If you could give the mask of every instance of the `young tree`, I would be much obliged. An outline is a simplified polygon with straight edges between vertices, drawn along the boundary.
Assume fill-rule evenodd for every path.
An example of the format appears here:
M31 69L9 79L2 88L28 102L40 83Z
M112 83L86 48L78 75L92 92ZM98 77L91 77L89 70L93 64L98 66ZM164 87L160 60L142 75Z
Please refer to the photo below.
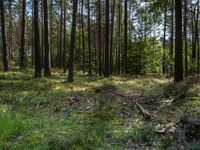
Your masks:
M39 12L38 8L39 2L38 0L34 0L34 42L35 46L34 44L35 52L35 76L36 78L40 78L42 75L41 57L40 46L40 41L39 26L39 19L38 12Z
M73 16L72 23L71 34L70 49L70 60L69 71L68 78L68 82L73 82L74 80L74 61L75 47L75 43L76 27L76 19L78 0L73 0Z
M175 82L179 82L183 80L183 52L182 35L182 0L175 0L175 22L176 26L175 39L175 67L174 80Z
M8 56L6 41L5 25L4 10L4 0L1 0L0 3L1 20L1 25L2 35L2 39L3 53L3 59L4 71L8 71L9 70L8 63Z
M44 47L45 51L44 56L44 76L49 77L47 76L51 76L51 62L50 41L49 23L49 0L44 0L43 3L44 7L43 5L44 11L43 10L44 14L44 36L45 34L44 39Z
M21 70L25 69L26 65L25 67L25 32L26 24L25 26L26 22L25 16L26 14L26 0L23 0L22 5L22 14L21 29L21 41L20 56L20 69L23 69Z

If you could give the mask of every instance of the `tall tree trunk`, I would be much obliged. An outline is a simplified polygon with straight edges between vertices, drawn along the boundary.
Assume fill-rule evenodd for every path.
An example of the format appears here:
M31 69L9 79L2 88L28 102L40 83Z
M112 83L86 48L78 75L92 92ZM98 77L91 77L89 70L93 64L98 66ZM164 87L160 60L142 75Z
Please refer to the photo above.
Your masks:
M115 12L115 0L111 0L113 1L112 5L112 9L111 24L111 32L110 37L111 35L110 42L110 73L113 74L113 40L114 26Z
M102 35L101 30L101 0L98 0L98 45L99 59L99 76L102 76L102 41L100 40L102 40L101 36L102 38L101 33Z
M194 62L196 58L196 37L195 32L196 34L196 30L195 25L196 27L195 18L195 7L194 10L191 11L193 12L191 16L192 26L191 24L192 28L192 61L194 64ZM192 4L191 2L191 7L193 10Z
M81 18L82 24L82 43L83 57L83 63L82 61L83 69L83 73L85 73L85 40L84 27L84 0L82 0L81 16L82 20Z
M118 42L119 40L118 45L118 66L117 69L118 67L117 71L118 69L118 74L120 74L121 68L121 0L119 0L118 9L119 13L118 11Z
M44 7L43 5L44 9L44 36L45 34L44 39L44 46L45 50L44 59L44 76L49 77L47 76L51 76L51 62L50 41L49 22L49 0L45 0L43 1Z
M53 34L52 36L53 32L53 0L50 0L50 43L51 57L51 65L54 66L53 61L53 45L52 42L53 44L52 38Z
M41 51L41 65L43 69L44 67L44 23L43 25L44 20L43 7L43 1L45 0L41 0L41 14L40 12L41 18L41 28L40 26L41 30L41 34L40 32L41 36L41 47L40 45Z
M12 58L12 0L9 0L9 32L8 37L9 41L8 46L9 60L10 62Z
M127 28L128 24L128 14L127 16L128 12L127 0L125 0L125 4L124 8L125 6L124 11L124 59L123 57L124 61L124 70L127 75L128 71L128 65L127 61L128 51L128 32Z
M88 0L88 43L89 57L89 68L88 73L90 77L92 74L92 68L91 53L91 34L90 19L90 0Z
M62 42L63 38L62 40L63 30L62 32L63 26L63 0L61 0L60 5L61 9L60 22L60 44L59 49L60 47L59 52L59 67L61 70L62 66Z
M170 45L171 43L170 47L171 45L170 50L170 55L169 53L171 62L170 69L170 73L172 76L173 72L173 60L172 62L174 55L173 57L174 51L174 0L172 0L171 8L172 6L171 11L171 38Z
M109 54L109 0L106 0L106 24L105 28L106 26L105 37L105 64L104 68L105 66L104 70L105 68L104 75L105 77L109 77L110 75L110 69Z
M21 29L21 41L20 56L20 69L23 69L21 70L25 69L26 65L25 67L25 28L26 28L25 24L26 18L25 20L26 6L26 0L23 0L22 5L22 14Z
M8 63L8 56L6 41L5 25L4 10L4 0L1 0L0 3L1 18L1 23L2 37L3 54L3 59L4 71L8 71L9 70Z
M77 10L78 0L73 0L73 18L72 23L71 34L70 49L70 60L69 71L68 78L68 82L73 82L74 80L74 59L75 47L75 43L76 27L76 18Z
M185 37L184 35L185 40L184 38L185 46L185 77L189 76L188 75L188 51L187 36L187 0L185 0L184 7L184 31Z
M66 36L66 10L67 12L66 5L66 0L64 2L64 48L63 55L63 59L64 73L66 73L67 67L66 53L66 43L67 45L66 39L67 41Z
M175 38L176 36L175 43L175 71L174 80L175 82L179 82L183 80L183 52L182 35L182 0L175 0L175 11L176 29Z
M35 48L34 41L34 0L32 0L32 54L31 58L32 68L34 65L34 48L35 50L34 46Z
M42 75L41 59L40 45L40 41L39 26L39 18L38 14L39 10L38 9L39 5L38 7L39 3L38 0L34 0L34 29L35 35L34 33L35 37L34 35L35 51L35 76L36 78L40 78Z
M165 5L164 18L164 30L163 45L163 61L162 59L163 63L162 65L163 73L164 75L166 72L166 32L167 18L167 4L165 1Z
M197 2L197 7L196 22L196 31L197 45L197 49L198 47L197 52L197 59L198 63L197 61L197 68L198 66L197 70L198 74L198 78L199 78L200 72L200 58L199 54L200 56L199 52L200 54L199 40L199 0Z

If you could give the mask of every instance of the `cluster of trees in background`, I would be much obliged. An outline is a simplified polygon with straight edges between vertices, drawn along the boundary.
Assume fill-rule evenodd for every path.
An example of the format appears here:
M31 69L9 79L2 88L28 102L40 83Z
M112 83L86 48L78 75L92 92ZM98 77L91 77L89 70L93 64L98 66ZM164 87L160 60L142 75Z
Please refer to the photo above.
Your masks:
M42 77L42 69L44 69L44 76L51 76L51 67L57 67L61 69L65 72L69 69L68 81L73 81L74 72L74 68L85 73L86 71L89 75L98 74L107 77L114 74L134 74L163 73L175 77L175 81L182 81L184 75L199 74L200 67L199 52L199 0L72 0L0 0L2 41L0 43L3 64L5 72L9 70L9 64L16 63L22 70L28 67L35 67L35 77Z

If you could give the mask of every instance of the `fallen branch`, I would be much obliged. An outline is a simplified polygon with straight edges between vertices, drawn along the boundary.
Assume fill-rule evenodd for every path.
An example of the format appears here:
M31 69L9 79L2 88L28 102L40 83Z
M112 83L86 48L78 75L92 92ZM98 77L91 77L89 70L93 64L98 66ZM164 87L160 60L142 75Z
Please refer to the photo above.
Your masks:
M146 110L137 102L134 102L134 103L143 115L146 119L150 119L152 115ZM111 93L118 96L122 97L123 98L130 99L133 98L127 95L124 95L124 94L112 91L109 92Z
M146 119L150 119L152 115L146 110L137 102L134 102L134 103L139 109L145 117Z

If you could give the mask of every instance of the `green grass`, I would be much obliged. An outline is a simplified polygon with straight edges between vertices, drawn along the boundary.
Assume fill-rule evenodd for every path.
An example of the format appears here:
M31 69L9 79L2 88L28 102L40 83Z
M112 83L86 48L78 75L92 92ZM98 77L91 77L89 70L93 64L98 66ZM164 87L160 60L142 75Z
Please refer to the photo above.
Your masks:
M193 83L189 80L179 84L172 84L172 81L167 79L158 79L149 77L145 78L141 77L137 78L129 77L113 77L107 78L95 77L89 77L77 74L74 83L65 83L67 76L58 71L49 78L34 79L32 70L21 72L13 70L9 73L0 72L0 149L23 150L58 150L69 149L76 150L115 149L131 149L130 144L126 145L127 141L137 145L139 150L141 144L154 140L156 140L156 145L147 148L157 147L160 149L170 147L173 139L167 136L158 138L154 130L157 124L177 123L181 116L189 114L198 116L200 113L200 101L198 93L200 88L199 82ZM95 89L112 84L119 91L126 93L141 93L149 100L154 100L180 94L184 89L185 97L177 103L165 107L157 112L158 118L151 121L145 121L143 117L135 106L129 106L122 98L107 93L96 93ZM77 102L73 103L74 96ZM127 113L124 117L122 111ZM140 104L143 102L139 100Z

